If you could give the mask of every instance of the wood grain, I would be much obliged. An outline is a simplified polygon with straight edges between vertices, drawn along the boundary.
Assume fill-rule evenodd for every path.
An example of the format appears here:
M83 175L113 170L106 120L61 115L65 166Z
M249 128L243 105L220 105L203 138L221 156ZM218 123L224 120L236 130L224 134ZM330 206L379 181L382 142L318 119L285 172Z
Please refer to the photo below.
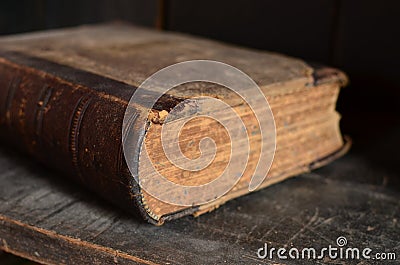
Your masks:
M351 154L320 170L291 179L258 192L229 202L224 208L198 218L186 217L168 223L161 227L155 227L116 210L101 199L74 185L59 178L57 173L45 169L9 150L2 148L0 154L1 180L0 193L0 245L3 250L46 264L189 264L217 264L221 263L236 264L273 264L277 263L292 264L288 261L257 260L256 251L266 242L275 247L291 245L301 248L313 246L318 247L334 244L337 236L345 236L351 246L367 246L379 250L398 251L400 211L398 205L399 193L374 183L377 176L382 176L384 172L372 167L366 158L355 154Z

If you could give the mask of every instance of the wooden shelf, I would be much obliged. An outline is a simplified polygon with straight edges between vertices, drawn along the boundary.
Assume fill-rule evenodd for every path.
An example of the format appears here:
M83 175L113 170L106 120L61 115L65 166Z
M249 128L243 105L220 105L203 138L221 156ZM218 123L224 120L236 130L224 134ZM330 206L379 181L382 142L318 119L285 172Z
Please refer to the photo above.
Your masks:
M400 214L399 209L400 193L396 189L385 187L387 172L381 171L362 156L352 153L326 167L311 173L303 175L235 200L215 211L197 218L189 217L167 223L161 227L156 227L123 213L96 196L65 180L59 174L43 168L28 159L6 149L0 149L0 249L39 262L50 264L64 263L69 264L210 264L225 263L230 264L291 263L287 261L258 260L256 251L266 243L274 247L293 246L298 248L311 247L317 248L335 244L337 236L346 236L349 246L371 248L378 251L398 251Z

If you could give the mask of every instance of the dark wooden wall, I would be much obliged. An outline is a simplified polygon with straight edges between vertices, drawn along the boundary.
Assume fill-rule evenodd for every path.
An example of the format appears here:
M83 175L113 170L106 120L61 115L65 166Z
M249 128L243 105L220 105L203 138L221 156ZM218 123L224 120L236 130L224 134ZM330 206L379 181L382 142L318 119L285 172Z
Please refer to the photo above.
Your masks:
M350 133L356 139L372 141L381 135L381 131L388 130L395 124L399 124L400 110L400 80L398 72L400 68L400 1L396 0L375 1L371 0L254 0L250 1L240 0L204 0L200 1L158 0L117 0L113 1L99 0L32 0L8 1L0 1L0 34L5 34L78 25L84 23L93 23L114 20L126 20L137 24L194 34L254 48L275 51L302 58L309 61L315 61L341 68L348 73L351 79L351 85L343 91L339 101L339 109L343 116L342 126L344 131Z
M157 13L157 2L153 0L55 0L4 0L0 2L0 34L7 34L54 28L73 26L82 24L116 20L122 20L146 26L153 27L155 24Z

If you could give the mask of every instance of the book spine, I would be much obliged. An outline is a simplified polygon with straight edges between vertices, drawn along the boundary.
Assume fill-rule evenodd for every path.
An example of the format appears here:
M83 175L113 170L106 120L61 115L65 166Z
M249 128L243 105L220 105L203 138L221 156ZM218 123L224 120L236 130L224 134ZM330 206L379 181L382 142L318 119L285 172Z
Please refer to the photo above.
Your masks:
M124 159L121 141L121 128L125 110L129 96L132 92L132 87L99 76L49 62L16 54L0 54L0 132L3 140L17 146L31 155L44 164L57 170L83 184L102 196L130 212L139 213L151 222L156 222L148 216L141 203L140 189L129 172ZM74 79L85 80L79 83Z

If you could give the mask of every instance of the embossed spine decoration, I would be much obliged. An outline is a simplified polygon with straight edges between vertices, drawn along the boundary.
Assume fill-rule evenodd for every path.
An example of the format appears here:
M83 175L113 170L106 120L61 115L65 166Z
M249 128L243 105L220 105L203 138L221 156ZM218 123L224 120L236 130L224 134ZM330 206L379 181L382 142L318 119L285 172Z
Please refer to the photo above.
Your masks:
M103 96L101 92L94 91L83 85L73 83L67 80L61 79L48 73L15 63L14 61L0 58L0 86L8 89L0 89L0 99L2 112L0 121L1 133L4 139L12 139L12 143L34 156L45 165L60 170L61 174L67 175L84 184L92 190L136 215L140 213L139 201L133 191L137 188L130 177L123 158L120 131L125 105L124 100L116 100L112 97ZM22 124L18 122L21 111L21 102L23 102L25 116ZM98 77L100 82L115 86L114 82ZM132 90L125 87L126 98ZM17 61L18 55L10 56ZM119 159L112 155L120 154ZM59 66L55 64L51 67L58 68Z

